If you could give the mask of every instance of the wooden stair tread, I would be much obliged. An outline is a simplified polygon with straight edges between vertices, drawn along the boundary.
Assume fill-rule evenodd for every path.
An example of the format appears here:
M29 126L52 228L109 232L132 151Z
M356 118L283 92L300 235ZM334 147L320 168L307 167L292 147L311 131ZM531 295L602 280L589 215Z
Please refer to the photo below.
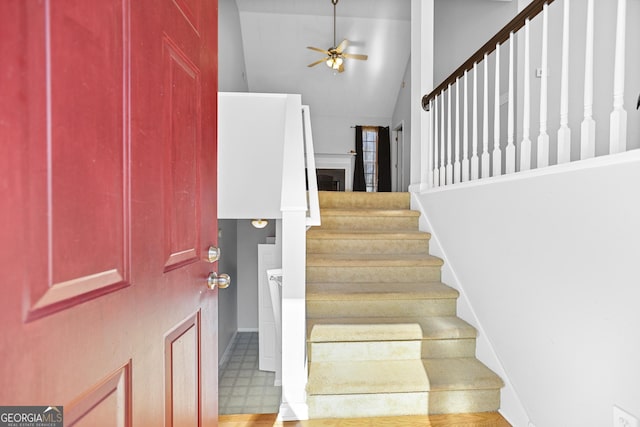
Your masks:
M410 204L410 195L408 192L378 193L352 192L344 192L318 191L319 201L320 208L328 208L332 207L349 208L369 207L374 208L389 208L393 209L404 208L409 208Z
M382 217L410 217L412 218L421 216L419 212L407 209L388 209L366 208L321 208L320 211L321 216L342 216L346 217L353 216Z
M307 319L307 336L309 342L324 342L347 341L353 339L364 341L369 341L388 339L398 339L399 335L393 333L389 334L383 328L377 330L373 328L365 333L361 333L355 328L356 334L350 335L347 328L337 331L333 331L328 328L314 328L315 326L346 325L365 325L369 326L386 325L419 325L421 332L421 340L449 339L461 339L476 338L477 332L475 328L457 316L434 316L419 318L400 317L390 318L375 317L353 318L329 318Z
M475 358L445 358L441 359L422 359L431 385L431 391L466 390L495 389L499 389L503 387L504 383L501 378L486 366Z
M412 360L357 361L311 362L307 392L312 395L359 394L424 392L429 390L429 382L422 362L418 359Z
M341 283L332 283L315 282L311 283L307 283L307 300L311 301L326 300L334 300L338 301L351 300L412 299L456 299L459 295L458 291L440 282L395 282L391 283L371 282L351 283L347 284Z
M442 259L426 254L365 254L359 253L355 254L327 253L309 253L306 262L307 267L404 267L419 267L423 266L432 267L439 267L443 265Z
M351 240L391 240L395 239L412 240L429 240L431 237L431 233L414 230L344 230L322 229L315 229L313 228L307 231L307 239L329 239L334 240L338 239Z

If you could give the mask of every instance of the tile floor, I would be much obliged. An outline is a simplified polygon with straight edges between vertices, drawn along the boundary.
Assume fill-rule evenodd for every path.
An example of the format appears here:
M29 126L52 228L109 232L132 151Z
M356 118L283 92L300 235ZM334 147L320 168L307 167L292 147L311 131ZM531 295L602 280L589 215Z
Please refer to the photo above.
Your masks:
M219 369L219 414L223 415L230 414L245 414L278 413L281 395L281 387L274 386L275 373L258 370L258 332L242 332L237 334L232 346L229 358Z

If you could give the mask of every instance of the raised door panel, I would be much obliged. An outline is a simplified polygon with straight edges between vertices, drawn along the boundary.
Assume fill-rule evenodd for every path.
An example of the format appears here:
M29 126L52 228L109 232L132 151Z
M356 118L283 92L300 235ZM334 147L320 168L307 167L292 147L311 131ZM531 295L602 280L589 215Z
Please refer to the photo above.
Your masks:
M201 366L200 349L201 345L200 326L200 313L198 312L188 318L166 336L165 341L165 427L190 427L199 426L200 412L200 370Z
M199 260L200 212L199 154L200 150L200 76L198 68L172 40L166 37L164 41L165 69L165 123L164 201L165 211L165 272Z
M200 31L200 1L196 0L174 0L174 3L179 10L183 15L186 20L195 32L198 35Z
M42 63L43 67L29 67L30 78L35 82L29 93L31 130L28 138L29 167L28 176L34 181L29 196L31 208L27 226L30 255L45 260L33 265L39 272L31 277L27 318L32 319L66 308L129 284L130 218L129 188L130 184L128 119L129 113L128 79L129 43L128 2L124 0L93 2L67 0L44 3L44 7L32 7L29 21L36 37L30 39L29 58L35 65Z
M130 427L132 423L131 366L131 361L77 398L65 408L65 426L90 427Z

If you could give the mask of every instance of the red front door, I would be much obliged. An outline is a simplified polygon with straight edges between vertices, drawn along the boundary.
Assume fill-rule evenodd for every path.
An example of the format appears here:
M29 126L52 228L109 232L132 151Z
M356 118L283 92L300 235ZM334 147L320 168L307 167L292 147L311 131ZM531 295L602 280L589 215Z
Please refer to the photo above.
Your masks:
M64 405L65 426L208 426L217 425L217 291L206 288L206 276L218 266L207 261L207 249L217 243L216 192L217 0L4 0L0 1L0 275L0 405Z

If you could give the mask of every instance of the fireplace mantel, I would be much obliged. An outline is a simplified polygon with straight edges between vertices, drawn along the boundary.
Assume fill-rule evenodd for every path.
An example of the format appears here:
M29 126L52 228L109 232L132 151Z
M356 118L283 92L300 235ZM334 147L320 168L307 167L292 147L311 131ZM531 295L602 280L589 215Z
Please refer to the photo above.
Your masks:
M317 169L343 169L345 172L345 191L353 191L353 174L355 162L355 155L349 154L319 153L315 153L315 163Z

